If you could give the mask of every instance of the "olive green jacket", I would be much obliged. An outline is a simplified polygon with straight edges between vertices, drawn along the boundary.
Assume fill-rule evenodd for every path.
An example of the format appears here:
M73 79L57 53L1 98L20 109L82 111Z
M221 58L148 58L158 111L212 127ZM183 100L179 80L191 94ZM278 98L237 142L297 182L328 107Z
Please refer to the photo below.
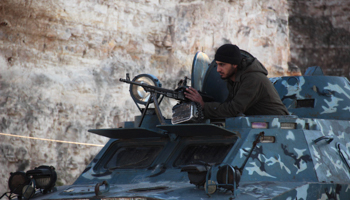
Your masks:
M205 102L204 107L204 112L205 118L221 118L234 117L242 115L289 115L288 111L282 102L275 88L271 82L267 77L268 72L262 64L254 57L250 57L242 62L242 69L237 71L236 77L234 82L229 79L227 81L227 87L229 91L229 94L226 101L222 103L216 102Z

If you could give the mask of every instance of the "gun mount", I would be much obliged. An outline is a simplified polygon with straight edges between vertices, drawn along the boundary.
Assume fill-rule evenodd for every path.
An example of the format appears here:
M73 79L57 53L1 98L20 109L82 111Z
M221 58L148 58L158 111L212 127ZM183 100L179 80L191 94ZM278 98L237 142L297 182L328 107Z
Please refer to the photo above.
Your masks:
M173 116L171 121L173 125L174 124L186 122L201 122L204 118L200 104L191 101L186 98L184 93L188 87L187 84L187 77L179 81L178 86L175 90L161 88L161 85L159 81L155 76L148 74L143 74L136 76L131 82L128 73L125 79L120 78L120 81L130 84L130 94L138 108L143 114L139 126L140 127L146 114L149 107L150 103L154 103L155 110L157 115L158 119L162 125L166 124L159 105L163 98L166 97L174 99L179 101L178 104L173 107ZM144 111L139 107L138 103L146 105ZM204 97L207 101L211 98L203 94L203 99ZM158 99L161 94L162 96L159 102Z
M142 116L136 116L134 121L126 122L122 128L90 129L89 132L111 138L105 146L86 168L72 185L59 187L58 191L44 195L36 194L32 199L182 199L235 199L239 200L266 199L282 200L291 199L313 200L318 199L348 199L350 195L350 86L347 78L324 76L320 67L311 67L304 76L279 77L270 79L291 114L287 116L245 116L222 119L208 119L202 122L185 121L186 123L170 124L171 119L165 119L162 123L154 113L142 112ZM226 88L215 68L215 62L210 63L208 57L200 52L196 54L192 68L191 86L220 102L224 101L227 94ZM189 102L182 98L181 92L159 88L158 79L151 76L151 80L143 79L144 83L128 79L120 80L130 84L130 91L138 96L146 107L153 101L158 102L158 94L179 100L180 104Z

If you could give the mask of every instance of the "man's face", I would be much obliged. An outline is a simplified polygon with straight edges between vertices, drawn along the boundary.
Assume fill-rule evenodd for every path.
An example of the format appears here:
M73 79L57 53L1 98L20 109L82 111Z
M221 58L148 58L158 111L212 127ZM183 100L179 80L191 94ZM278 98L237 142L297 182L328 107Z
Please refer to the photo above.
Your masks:
M230 79L234 78L237 71L237 65L229 64L231 63L226 63L218 61L216 61L217 65L217 71L220 75L222 79L226 79L230 78Z

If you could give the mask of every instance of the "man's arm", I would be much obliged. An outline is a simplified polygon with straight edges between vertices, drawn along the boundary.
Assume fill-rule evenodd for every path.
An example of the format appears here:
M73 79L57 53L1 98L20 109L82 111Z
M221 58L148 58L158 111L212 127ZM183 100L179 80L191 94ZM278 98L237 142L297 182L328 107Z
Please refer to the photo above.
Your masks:
M206 102L204 106L204 113L206 118L220 118L235 117L246 112L249 108L256 104L266 93L266 88L264 87L264 83L262 83L263 79L266 78L263 74L259 75L260 74L249 74L248 76L242 77L239 87L238 91L234 95L236 96L231 97L229 96L227 101L222 103L214 102ZM234 91L229 91L231 95Z
M257 80L253 79L251 80L247 80L242 84L240 89L236 95L232 100L223 103L217 102L204 102L202 97L197 90L191 87L187 88L184 96L194 102L196 102L200 104L204 110L205 118L221 118L234 117L245 111L249 105L254 104L257 100L257 96L259 96L256 91L259 90Z
M222 103L216 102L204 102L201 96L198 91L193 88L187 88L184 96L192 101L200 103L204 111L205 118L220 118L235 117L246 112L249 108L257 103L263 96L267 95L266 87L264 82L269 82L268 78L262 74L254 74L252 73L242 79L238 90L234 97L230 100L226 101Z

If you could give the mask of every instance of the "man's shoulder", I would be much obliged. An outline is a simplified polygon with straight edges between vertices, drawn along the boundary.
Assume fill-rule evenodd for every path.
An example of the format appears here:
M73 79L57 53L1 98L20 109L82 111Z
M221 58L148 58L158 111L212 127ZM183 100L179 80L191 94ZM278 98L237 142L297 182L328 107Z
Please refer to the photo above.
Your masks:
M246 81L253 80L260 81L265 80L269 80L265 73L258 71L252 71L242 74L241 79L241 81Z

